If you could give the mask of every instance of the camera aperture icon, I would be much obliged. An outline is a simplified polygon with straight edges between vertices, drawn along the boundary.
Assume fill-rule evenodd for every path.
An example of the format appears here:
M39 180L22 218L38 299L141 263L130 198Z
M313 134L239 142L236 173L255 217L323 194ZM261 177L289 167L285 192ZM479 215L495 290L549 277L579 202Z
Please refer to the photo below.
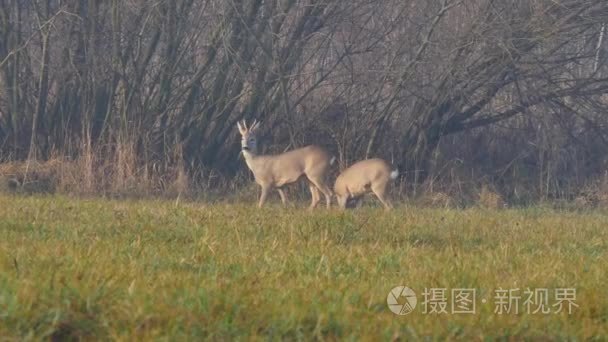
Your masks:
M387 304L390 310L394 313L398 315L404 315L408 314L414 310L417 304L417 299L416 295L414 291L408 287L404 286L397 286L392 289L388 294L387 299Z

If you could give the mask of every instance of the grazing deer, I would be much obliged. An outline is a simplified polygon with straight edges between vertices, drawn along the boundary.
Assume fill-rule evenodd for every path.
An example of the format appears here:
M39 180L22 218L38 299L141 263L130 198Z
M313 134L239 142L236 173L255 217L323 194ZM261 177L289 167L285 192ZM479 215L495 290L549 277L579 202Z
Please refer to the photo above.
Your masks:
M381 159L369 159L355 163L340 174L336 180L334 187L334 193L336 194L339 207L344 210L349 199L359 200L366 192L373 192L384 206L386 210L392 209L392 205L386 197L386 193L387 187L390 181L396 179L398 175L397 169L391 171L390 165L385 161Z
M275 155L257 155L257 131L260 123L256 121L248 128L245 121L236 123L241 135L242 152L249 168L253 173L256 181L262 188L259 200L258 207L262 207L271 189L276 188L281 198L283 205L287 205L287 199L282 187L295 182L303 176L307 178L312 197L310 209L314 208L320 200L319 190L325 195L327 208L331 205L332 190L326 185L326 177L330 166L335 162L335 157L331 157L325 150L318 146L312 145Z

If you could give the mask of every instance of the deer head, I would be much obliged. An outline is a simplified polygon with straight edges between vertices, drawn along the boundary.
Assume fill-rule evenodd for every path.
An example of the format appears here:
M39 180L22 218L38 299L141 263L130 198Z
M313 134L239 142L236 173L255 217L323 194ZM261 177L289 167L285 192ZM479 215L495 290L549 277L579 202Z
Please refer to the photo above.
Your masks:
M247 127L246 121L242 120L241 122L237 122L237 126L242 137L241 144L243 151L247 151L253 153L257 153L257 131L259 127L259 123L256 119L250 127Z

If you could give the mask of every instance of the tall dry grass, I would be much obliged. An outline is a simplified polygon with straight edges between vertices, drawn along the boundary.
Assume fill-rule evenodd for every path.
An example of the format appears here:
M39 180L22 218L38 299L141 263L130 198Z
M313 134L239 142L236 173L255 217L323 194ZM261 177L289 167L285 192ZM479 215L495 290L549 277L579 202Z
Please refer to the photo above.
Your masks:
M48 160L5 161L0 164L0 191L10 193L53 193L92 196L145 197L160 197L176 199L217 199L254 201L260 192L243 162L237 173L227 175L215 170L188 164L181 145L177 143L159 159L137 144L127 141L111 145L95 146L86 140L72 149L78 152L69 154L53 151ZM542 182L535 183L522 173L518 159L509 160L499 156L493 157L499 165L505 164L503 172L497 176L491 176L483 169L488 163L474 163L473 151L468 150L469 144L461 152L463 159L446 159L450 151L437 152L429 170L402 170L402 175L392 186L391 196L397 201L419 204L423 206L441 208L462 208L477 206L497 209L509 206L524 206L542 203L562 207L583 208L608 207L608 174L571 181L581 186L570 185L548 192L540 185L547 184L546 179L557 179L557 174L546 175ZM287 187L288 196L291 200L308 201L310 197L306 183ZM329 182L333 182L339 171L337 167L332 172ZM488 150L497 149L497 146L486 146ZM272 202L279 198L273 194ZM441 149L453 148L453 144Z
M71 158L55 153L47 160L8 161L0 163L0 192L11 193L52 193L91 196L148 197L152 196L171 197L201 197L217 195L221 191L230 191L235 189L235 184L243 184L244 177L236 178L236 182L229 182L227 178L211 170L201 169L188 169L181 152L181 148L177 146L166 160L157 161L141 157L133 143L123 143L110 148L96 149L89 144L83 144L76 157Z

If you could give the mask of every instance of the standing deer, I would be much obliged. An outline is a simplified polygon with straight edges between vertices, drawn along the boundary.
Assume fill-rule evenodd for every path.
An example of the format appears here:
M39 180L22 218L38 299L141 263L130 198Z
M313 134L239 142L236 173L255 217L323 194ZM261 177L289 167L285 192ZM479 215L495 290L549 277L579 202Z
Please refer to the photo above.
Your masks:
M369 159L355 163L340 174L336 180L334 187L334 191L337 197L339 207L344 210L349 199L359 200L365 193L372 191L388 211L393 206L386 197L386 192L389 182L397 178L398 174L397 169L391 171L390 165L385 161L381 159Z
M252 125L248 128L245 121L237 123L241 137L242 152L249 169L253 172L256 182L262 187L258 207L262 207L271 189L276 188L281 198L283 205L287 205L287 199L282 187L295 182L303 176L307 178L312 197L310 209L314 208L320 200L319 190L325 195L327 208L331 205L332 190L326 185L326 177L330 166L335 162L335 157L331 157L325 150L318 146L312 145L275 155L257 155L257 131L260 123L255 120Z

